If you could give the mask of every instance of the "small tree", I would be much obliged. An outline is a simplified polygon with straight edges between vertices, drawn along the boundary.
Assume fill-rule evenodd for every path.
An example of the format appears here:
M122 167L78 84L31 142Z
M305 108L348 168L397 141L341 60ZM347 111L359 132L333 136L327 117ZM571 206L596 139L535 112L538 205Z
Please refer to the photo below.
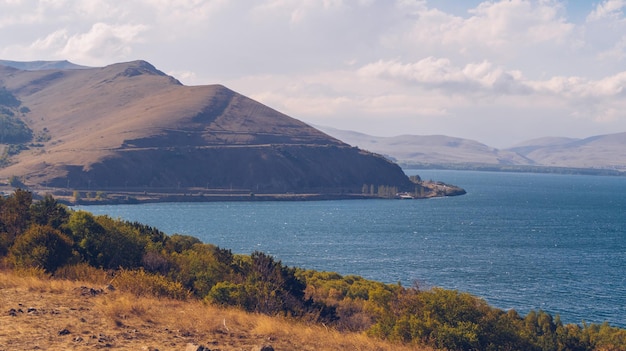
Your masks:
M10 178L9 176L8 183L9 185L15 188L24 188L25 186L23 182L21 181L19 177L15 176L11 176Z
M64 205L60 204L49 194L46 194L43 199L31 205L31 221L36 224L45 225L49 225L55 228L60 228L62 224L66 223L69 217L69 214Z

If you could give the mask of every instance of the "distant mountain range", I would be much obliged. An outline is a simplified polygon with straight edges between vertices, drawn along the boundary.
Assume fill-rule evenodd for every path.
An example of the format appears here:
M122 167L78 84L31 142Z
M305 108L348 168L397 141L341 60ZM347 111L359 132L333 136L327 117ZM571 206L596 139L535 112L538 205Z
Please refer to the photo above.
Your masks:
M35 70L58 69L84 69L90 67L78 65L70 62L66 60L56 61L30 61L24 62L20 61L0 60L0 65L16 68L22 70Z
M252 193L312 192L317 193L362 193L365 184L372 187L381 185L414 191L416 185L404 174L399 166L383 157L348 145L298 120L294 119L220 85L186 86L142 60L95 68L82 67L66 61L45 62L0 61L0 176L5 179L18 179L26 185L74 189L139 189L148 191L165 188L235 189Z
M620 133L595 136L583 139L565 138L543 138L531 140L506 149L497 149L476 141L439 135L422 136L414 135L404 135L392 137L378 137L351 131L341 130L317 125L317 128L351 145L383 155L398 163L405 168L443 168L546 172L626 175L626 133Z

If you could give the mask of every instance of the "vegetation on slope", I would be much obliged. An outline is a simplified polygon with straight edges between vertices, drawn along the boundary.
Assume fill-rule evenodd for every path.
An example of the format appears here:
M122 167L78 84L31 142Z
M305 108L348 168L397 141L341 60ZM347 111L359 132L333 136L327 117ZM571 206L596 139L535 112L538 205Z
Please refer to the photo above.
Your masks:
M12 144L28 142L32 139L32 131L28 127L19 117L19 115L27 112L29 108L23 107L18 110L21 104L21 102L9 91L4 87L0 87L0 144Z
M34 203L30 192L18 190L10 196L0 200L0 255L3 266L19 269L40 269L57 278L83 280L106 276L116 288L136 295L196 301L201 300L210 305L238 307L242 310L326 325L339 331L364 332L371 336L404 344L423 345L452 350L626 350L626 330L603 324L564 325L559 318L542 311L533 311L523 317L513 310L506 312L489 306L484 301L469 294L437 288L425 291L367 280L357 276L344 276L334 273L312 271L287 267L265 254L258 252L248 255L239 255L186 235L166 235L156 228L79 211L69 211L50 196Z

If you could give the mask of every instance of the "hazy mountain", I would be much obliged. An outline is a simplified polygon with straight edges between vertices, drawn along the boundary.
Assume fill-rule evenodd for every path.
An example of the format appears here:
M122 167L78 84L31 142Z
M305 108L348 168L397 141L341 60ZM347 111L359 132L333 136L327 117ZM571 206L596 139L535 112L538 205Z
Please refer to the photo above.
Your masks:
M431 136L406 135L391 137L380 137L326 127L317 127L321 130L351 145L381 154L405 166L438 167L465 169L479 169L529 171L582 172L572 168L617 171L626 171L626 133L595 136L584 139L579 139L560 137L549 137L530 140L507 149L497 149L475 141L438 135Z
M379 137L353 132L318 126L319 129L351 145L367 150L381 154L401 164L422 165L482 164L495 165L528 165L534 162L515 152L504 150L500 150L472 140L451 137L440 135L421 136L415 135L404 135L392 137Z
M34 61L24 62L18 61L0 60L0 65L16 68L22 70L38 70L61 69L84 69L88 67L75 64L70 62L66 60L58 61Z
M617 134L600 135L582 139L560 138L545 138L528 141L509 149L533 160L538 164L548 166L610 169L626 171L626 133L615 133Z
M363 184L390 185L406 188L414 186L398 166L379 156L352 147L304 123L276 111L220 85L185 86L143 60L99 68L23 70L8 66L0 66L0 116L8 127L0 137L6 143L0 177L18 176L26 183L70 188L145 187L199 187L249 189L254 192L317 191L361 191ZM25 144L22 139L33 139Z

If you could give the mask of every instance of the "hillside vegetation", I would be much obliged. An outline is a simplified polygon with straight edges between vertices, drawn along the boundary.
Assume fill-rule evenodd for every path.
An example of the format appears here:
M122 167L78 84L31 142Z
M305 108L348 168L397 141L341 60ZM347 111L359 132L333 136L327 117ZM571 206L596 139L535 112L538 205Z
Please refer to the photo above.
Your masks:
M278 339L288 338L283 333L312 334L327 328L330 334L320 333L319 338L338 339L332 335L344 335L350 340L357 334L370 336L367 346L334 346L338 348L384 349L375 339L396 343L393 349L408 347L458 350L626 350L626 331L606 324L563 324L558 317L542 311L532 311L524 317L513 310L505 311L489 306L485 301L466 293L436 288L428 290L380 283L353 276L288 267L262 252L240 255L184 235L166 235L156 228L81 211L70 211L50 196L34 202L30 192L18 190L0 201L0 255L3 267L19 272L31 272L51 278L37 285L31 292L55 300L56 292L77 288L66 281L78 281L112 286L104 290L86 288L85 295L99 296L91 304L106 304L98 308L90 307L94 312L107 315L105 322L118 336L102 333L103 343L124 343L122 333L132 339L154 326L163 333L175 332L188 339L207 340L210 330L221 330L231 334L231 327L257 335L279 335ZM1 318L21 318L27 305L19 305L15 292L24 290L23 283L6 282L0 284L0 296L14 302ZM261 327L250 322L231 324L235 314L230 308L280 318L265 321L271 326ZM173 317L180 310L212 311L204 316L190 313L186 328L170 329ZM287 323L301 326L281 333L277 332ZM18 344L20 339L4 332L0 336ZM285 349L307 349L304 345L284 345ZM217 326L213 314L223 317L223 326ZM122 303L126 296L134 296L132 302ZM86 335L93 333L94 327L85 327ZM71 288L53 288L65 284ZM23 297L29 304L33 297ZM88 320L96 317L73 317ZM52 307L51 311L58 311L62 307ZM117 293L104 293L114 288ZM228 308L221 313L217 308Z

